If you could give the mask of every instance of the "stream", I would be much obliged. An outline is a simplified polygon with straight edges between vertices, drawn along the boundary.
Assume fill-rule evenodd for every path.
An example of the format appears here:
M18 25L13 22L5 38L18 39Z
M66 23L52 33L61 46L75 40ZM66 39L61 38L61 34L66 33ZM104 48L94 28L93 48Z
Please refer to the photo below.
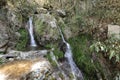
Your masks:
M83 76L80 70L75 63L73 59L73 57L72 53L73 55L70 44L67 42L65 40L61 30L60 27L58 27L60 34L62 38L62 41L66 44L66 48L65 55L64 55L67 60L68 64L69 63L71 70L71 72L73 76L73 80L83 80ZM30 37L30 46L35 47L37 47L36 40L35 42L33 31L33 22L32 24L33 20L32 19L34 18L30 17L28 23L29 21L29 28L28 29ZM50 52L51 57L52 59L56 64L61 73L64 77L65 80L69 80L64 72L61 68L54 54L52 53L54 52Z
M72 73L74 78L74 80L83 80L83 76L81 72L75 63L73 59L73 57L72 53L73 55L70 44L67 42L65 40L61 30L59 26L58 28L63 41L66 45L66 49L64 57L65 55L65 57L68 61L71 68Z

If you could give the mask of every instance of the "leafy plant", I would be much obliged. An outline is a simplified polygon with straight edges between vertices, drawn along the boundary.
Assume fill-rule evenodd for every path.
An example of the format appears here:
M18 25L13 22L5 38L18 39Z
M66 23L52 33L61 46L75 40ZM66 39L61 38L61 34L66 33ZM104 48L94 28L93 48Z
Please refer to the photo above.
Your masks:
M96 42L90 46L90 50L93 51L97 52L97 53L101 51L107 52L107 50L106 45L99 41L97 42Z
M108 56L110 60L113 58L115 58L115 62L119 62L120 60L120 50L119 52L120 48L120 40L118 39L112 38L111 38L107 39L107 40L103 42L97 41L99 42L94 42L90 47L91 51L98 53L103 52L103 53L107 53Z

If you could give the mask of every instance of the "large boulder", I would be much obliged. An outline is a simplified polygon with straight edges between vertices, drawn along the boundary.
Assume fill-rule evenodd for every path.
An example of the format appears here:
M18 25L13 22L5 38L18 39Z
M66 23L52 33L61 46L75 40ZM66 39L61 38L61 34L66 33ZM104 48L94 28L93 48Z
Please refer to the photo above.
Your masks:
M2 45L3 45L7 42L9 38L7 25L5 24L1 21L0 22L0 47L2 47Z
M37 39L41 45L42 44L43 44L47 42L57 40L59 37L59 33L57 25L57 21L54 16L53 16L49 14L41 14L36 16L38 17L35 19L35 32Z

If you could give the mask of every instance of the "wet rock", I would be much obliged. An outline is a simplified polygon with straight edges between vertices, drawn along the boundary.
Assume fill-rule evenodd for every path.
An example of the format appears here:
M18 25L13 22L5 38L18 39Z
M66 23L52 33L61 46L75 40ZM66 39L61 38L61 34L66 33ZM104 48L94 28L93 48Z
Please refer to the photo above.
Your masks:
M47 60L43 58L38 58L40 59L26 60L21 60L9 62L2 65L0 65L0 79L3 80L43 80L46 76L47 75L49 74L47 73L51 73L52 69L50 64Z
M48 55L46 54L50 51L46 50L42 50L30 51L23 52L21 51L10 50L6 53L8 54L0 55L0 59L1 57L2 61L7 62L5 61L9 61L10 58L22 60L20 59L26 59L30 60L31 59L35 59L40 57L44 57L46 55Z
M67 46L66 45L64 42L60 42L59 45L60 50L63 51L64 54L66 51Z

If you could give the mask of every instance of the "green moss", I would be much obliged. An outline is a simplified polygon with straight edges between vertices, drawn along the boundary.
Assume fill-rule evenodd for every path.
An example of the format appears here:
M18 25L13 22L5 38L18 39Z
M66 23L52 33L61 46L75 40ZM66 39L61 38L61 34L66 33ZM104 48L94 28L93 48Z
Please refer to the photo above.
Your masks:
M59 50L58 46L59 45L55 43L52 43L48 44L44 47L52 49L53 47L54 49L54 51L53 52L56 57L57 60L59 60L59 59L64 57L64 56L63 52Z
M58 62L59 59L64 57L64 56L63 52L58 49L58 46L55 42L54 44L52 43L50 44L46 44L48 45L44 46L51 49L54 48L53 54L54 54ZM57 65L52 59L50 55L51 54L47 54L47 57L48 59L54 67L57 67Z
M64 75L60 72L58 75L59 75L59 78L60 76L62 80L64 79Z
M16 49L19 50L26 50L26 48L28 40L28 33L25 29L21 29L18 31L21 35L21 36L18 41L16 45Z
M84 74L84 76L85 80L96 80L95 74L96 76L96 71L94 65L94 63L92 63L91 54L89 52L89 48L88 43L87 45L89 38L90 40L90 36L88 35L79 35L79 36L69 39L69 41L68 41L71 45L73 53L74 59L77 65L82 71Z
M53 67L57 67L57 66L56 62L52 60L52 58L50 54L47 54L46 58L47 56L47 58L50 62Z
M35 26L36 28L35 29L38 40L40 37L44 37L45 35L49 36L47 37L51 39L48 40L52 40L50 41L57 39L59 34L58 31L58 29L56 28L52 28L51 25L49 25L46 21L42 21L42 20L35 17L34 20ZM45 16L44 14L43 16ZM49 19L49 16L48 17ZM46 17L45 18L46 20Z
M74 75L71 73L70 72L69 76L71 80L75 79L74 78Z
M59 60L59 59L64 57L63 51L62 53L58 48L54 50L55 55L57 60Z
M2 59L0 57L0 64L3 64L4 63Z
M39 32L41 36L42 35L44 31L45 27L46 26L42 23L44 22L39 19L36 19L35 17L35 23L34 21L35 25L36 28L35 29L38 34Z

